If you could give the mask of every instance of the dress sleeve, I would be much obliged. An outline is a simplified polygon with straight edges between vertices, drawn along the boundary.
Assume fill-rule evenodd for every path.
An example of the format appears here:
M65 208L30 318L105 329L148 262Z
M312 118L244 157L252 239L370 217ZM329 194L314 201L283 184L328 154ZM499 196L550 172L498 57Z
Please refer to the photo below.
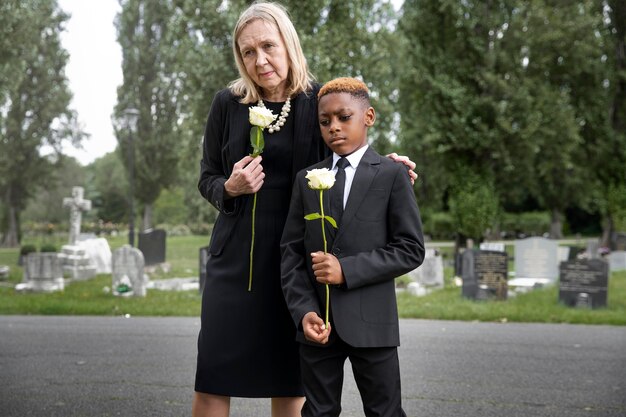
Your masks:
M238 204L238 198L228 198L225 193L224 184L232 170L232 162L228 160L223 151L227 143L227 131L226 127L228 114L227 110L229 98L233 96L226 90L222 90L216 94L211 106L205 128L202 149L202 158L200 164L200 177L198 183L200 194L220 212L226 215L234 215Z

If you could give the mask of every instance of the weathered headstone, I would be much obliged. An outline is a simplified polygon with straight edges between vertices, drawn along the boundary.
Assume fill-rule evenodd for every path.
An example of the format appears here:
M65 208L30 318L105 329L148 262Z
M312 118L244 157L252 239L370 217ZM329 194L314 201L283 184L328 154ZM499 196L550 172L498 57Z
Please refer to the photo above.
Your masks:
M506 252L494 251L470 250L466 250L462 256L463 267L462 265L463 277L462 292L463 296L471 299L482 300L492 299L501 300L506 300L508 288L507 282L508 274L508 256Z
M81 247L96 269L96 273L100 274L105 273L111 273L112 253L108 241L104 238L93 238L83 239L81 234L81 239L77 242L77 246Z
M610 244L611 248L609 248L613 251L626 251L626 232L614 232L612 235Z
M494 251L505 252L505 244L501 242L483 242L479 245L480 250L489 250Z
M5 265L0 265L0 280L7 280L9 276L10 269L9 266Z
M515 253L514 257L515 273L515 279L508 283L511 285L532 287L556 282L558 275L558 245L556 241L540 237L532 237L515 241Z
M568 246L559 246L557 247L557 251L558 259L559 263L568 260L570 256L570 247Z
M599 244L598 240L588 240L586 249L587 257L590 259L595 259L599 258Z
M114 251L112 255L112 286L114 295L131 296L145 296L148 283L148 277L144 273L144 261L143 254L139 250L128 245L125 245Z
M62 291L64 288L64 283L61 259L57 253L52 252L40 253L34 252L29 254L25 257L23 273L23 283L16 285L16 290L21 291L28 290L36 292L47 292Z
M63 205L70 209L70 227L68 244L63 246L60 256L64 273L76 280L85 280L95 276L97 269L83 247L78 244L80 232L83 211L87 211L91 209L91 201L82 199L84 191L82 187L72 187L72 197L68 198L64 198Z
M208 261L209 253L209 246L199 248L199 291L202 295L206 280L206 265Z
M427 249L425 255L423 263L416 269L408 273L408 275L417 285L426 289L426 293L429 290L443 288L444 286L444 270L442 257L433 249Z
M608 256L609 268L611 272L620 271L626 270L626 251L614 251L610 252Z
M559 301L569 306L578 307L588 307L592 308L605 307L607 303L608 269L608 265L605 261L598 259L590 260L574 260L560 263L560 272Z
M146 266L154 265L165 262L166 258L166 234L165 230L155 229L139 233L138 238L138 248L143 254Z

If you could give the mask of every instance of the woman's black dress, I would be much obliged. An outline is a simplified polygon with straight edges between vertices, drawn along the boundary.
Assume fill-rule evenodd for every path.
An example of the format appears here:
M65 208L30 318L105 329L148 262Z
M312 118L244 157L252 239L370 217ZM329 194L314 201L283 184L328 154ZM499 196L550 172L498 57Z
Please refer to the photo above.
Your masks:
M289 116L285 125L279 132L271 134L264 132L265 144L262 163L266 177L257 197L252 289L248 291L251 226L252 196L246 199L242 215L220 254L210 256L206 266L207 272L202 302L201 327L198 343L198 360L195 391L238 397L275 397L302 396L297 343L295 339L295 326L289 315L283 296L280 280L280 240L289 207L292 183L292 165L294 118ZM283 103L265 103L274 114L279 114Z

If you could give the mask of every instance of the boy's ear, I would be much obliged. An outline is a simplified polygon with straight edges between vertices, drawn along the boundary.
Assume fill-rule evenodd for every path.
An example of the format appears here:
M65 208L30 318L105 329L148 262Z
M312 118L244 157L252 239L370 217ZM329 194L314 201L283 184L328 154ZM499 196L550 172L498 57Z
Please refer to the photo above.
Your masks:
M376 119L376 115L375 111L373 107L370 107L366 109L365 116L365 123L367 127L369 127L373 126Z

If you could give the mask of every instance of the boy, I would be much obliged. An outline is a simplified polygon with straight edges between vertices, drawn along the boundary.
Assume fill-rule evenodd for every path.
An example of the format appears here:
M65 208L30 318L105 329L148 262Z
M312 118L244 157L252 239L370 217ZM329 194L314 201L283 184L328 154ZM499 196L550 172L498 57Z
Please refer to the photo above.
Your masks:
M423 261L424 249L419 212L411 184L403 166L379 155L367 145L367 131L375 122L375 111L370 105L368 89L361 81L350 78L340 78L327 83L318 93L318 111L320 128L324 141L335 154L310 168L326 168L337 171L335 185L323 193L324 212L330 214L338 224L337 230L324 220L328 253L323 253L323 235L320 220L306 221L303 216L320 211L319 192L308 188L304 170L298 173L294 186L290 209L281 242L282 261L281 266L283 292L292 317L298 328L297 339L300 343L301 369L306 398L302 417L338 416L340 412L344 361L350 358L366 416L406 416L401 406L400 377L398 358L399 334L394 278L415 269ZM325 284L330 284L330 324L325 327L326 292Z

